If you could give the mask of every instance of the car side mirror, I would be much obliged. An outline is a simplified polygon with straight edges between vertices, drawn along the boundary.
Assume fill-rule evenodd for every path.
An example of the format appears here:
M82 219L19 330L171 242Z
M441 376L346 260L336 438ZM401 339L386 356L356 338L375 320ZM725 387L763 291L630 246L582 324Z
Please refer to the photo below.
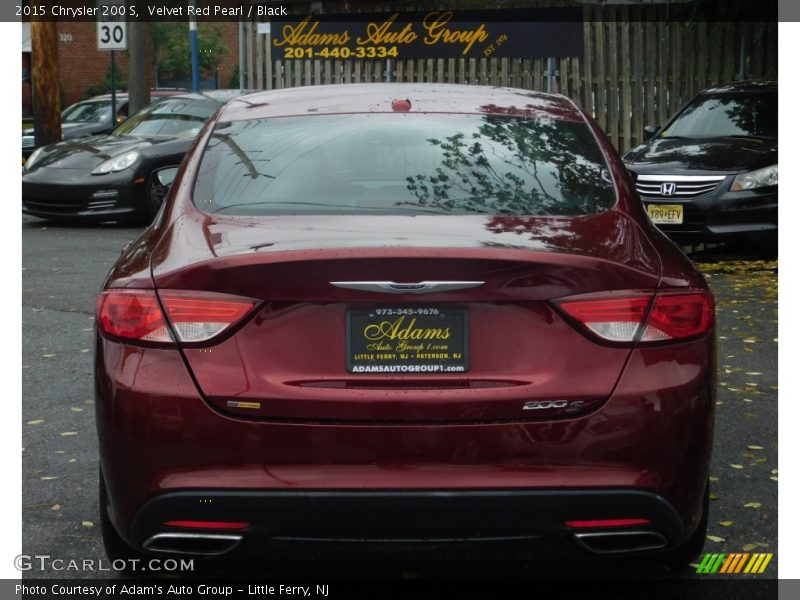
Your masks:
M165 193L170 188L177 174L179 167L165 167L154 171L153 176L158 185L163 188Z
M661 127L660 125L647 125L643 127L643 140L647 140L651 138L658 132Z

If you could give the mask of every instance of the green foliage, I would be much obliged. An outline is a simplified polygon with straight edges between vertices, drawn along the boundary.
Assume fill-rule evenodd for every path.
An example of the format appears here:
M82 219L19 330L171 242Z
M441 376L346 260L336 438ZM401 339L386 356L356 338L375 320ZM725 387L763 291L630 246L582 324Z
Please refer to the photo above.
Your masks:
M97 95L106 94L111 92L112 79L111 72L111 64L108 65L103 81L100 83L91 85L85 90L81 100L87 99ZM117 64L117 67L115 72L116 92L127 91L128 87L127 83L122 76ZM63 105L63 96L62 99L62 108L66 108Z
M230 89L240 89L240 67L238 63L237 63L232 71L231 75L229 79L227 87Z
M167 78L186 74L191 72L191 50L190 35L188 25L183 22L152 22L152 45L154 62L160 76ZM200 69L206 76L214 74L228 49L222 44L222 25L218 23L202 23L198 24L198 36Z

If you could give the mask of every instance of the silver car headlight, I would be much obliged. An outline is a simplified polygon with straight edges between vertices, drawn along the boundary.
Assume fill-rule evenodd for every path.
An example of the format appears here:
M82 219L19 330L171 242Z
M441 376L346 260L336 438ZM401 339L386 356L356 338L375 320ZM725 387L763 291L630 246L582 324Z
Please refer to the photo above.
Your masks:
M127 169L137 161L139 157L139 152L135 151L130 151L108 159L90 171L92 174L97 175L121 171Z
M778 166L777 164L749 172L740 174L736 176L730 187L730 191L734 192L755 189L779 184L778 183Z

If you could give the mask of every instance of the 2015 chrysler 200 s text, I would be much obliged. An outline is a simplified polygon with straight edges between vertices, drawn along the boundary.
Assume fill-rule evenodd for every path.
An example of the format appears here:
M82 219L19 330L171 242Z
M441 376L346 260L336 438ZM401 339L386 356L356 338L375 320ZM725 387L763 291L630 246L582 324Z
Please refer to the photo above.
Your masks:
M595 123L566 98L503 88L375 84L290 89L240 97L219 110L197 137L155 222L123 252L98 298L96 380L103 532L108 552L276 557L344 555L446 557L486 555L501 557L648 555L666 562L688 562L704 543L714 402L714 301L698 271L649 221L620 159Z

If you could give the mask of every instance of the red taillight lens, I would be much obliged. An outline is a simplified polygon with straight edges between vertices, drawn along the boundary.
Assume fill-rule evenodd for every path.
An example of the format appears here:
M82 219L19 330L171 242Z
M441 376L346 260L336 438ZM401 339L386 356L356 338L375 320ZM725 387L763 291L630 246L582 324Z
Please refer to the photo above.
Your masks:
M169 290L159 292L169 318L181 342L199 342L206 341L220 334L227 328L241 320L255 306L256 301L251 299L220 294L202 293Z
M179 341L188 343L208 341L242 319L255 305L257 301L247 298L214 293L188 291L166 290L159 292L161 301ZM98 297L98 323L101 331L109 336L155 343L173 343L172 332L162 311L154 290L112 290L101 293Z
M135 340L161 342L171 342L172 338L169 333L163 314L154 291L150 290L117 290L104 292L98 295L97 302L97 320L101 333L116 337Z
M642 341L655 341L688 338L703 334L710 330L714 317L714 300L712 295L706 291L687 294L658 294L649 316L647 326L642 336Z
M634 341L651 301L651 294L616 298L568 301L564 301L559 304L564 311L597 336L610 341L619 342L629 342Z
M558 306L568 315L598 337L613 342L629 343L634 341L655 342L685 339L703 334L710 330L714 316L714 297L707 291L699 290L690 292L658 292L654 299L651 292L633 291L627 295L619 292L610 292L606 298L593 294L590 298L566 299L557 302Z
M620 527L640 525L646 525L651 523L650 519L644 518L620 518L616 519L604 519L582 520L573 520L564 522L568 527L575 528L597 528Z

